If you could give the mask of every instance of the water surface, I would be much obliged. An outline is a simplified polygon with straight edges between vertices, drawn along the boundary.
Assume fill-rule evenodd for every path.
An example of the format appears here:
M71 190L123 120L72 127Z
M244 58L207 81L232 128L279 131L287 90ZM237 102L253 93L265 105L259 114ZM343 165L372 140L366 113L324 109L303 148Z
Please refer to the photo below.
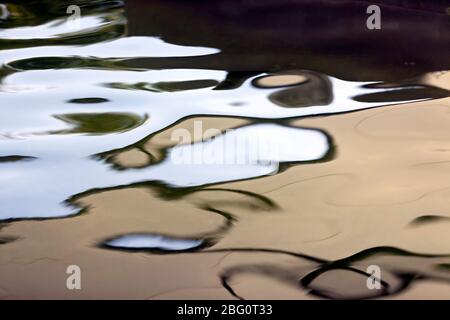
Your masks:
M446 298L450 292L449 183L446 174L450 164L449 123L450 98L449 23L445 0L424 7L385 6L386 29L374 34L365 29L364 3L356 2L334 8L307 1L252 3L221 1L202 6L188 2L103 1L74 1L81 9L81 20L69 24L66 1L11 1L1 4L0 31L0 298L27 298L221 298L225 299ZM83 289L75 292L65 289L66 267L75 264L83 271ZM366 285L369 265L381 267L381 290L369 290ZM189 133L189 140L178 139L180 132ZM342 21L337 29L330 17ZM327 19L317 14L319 8Z

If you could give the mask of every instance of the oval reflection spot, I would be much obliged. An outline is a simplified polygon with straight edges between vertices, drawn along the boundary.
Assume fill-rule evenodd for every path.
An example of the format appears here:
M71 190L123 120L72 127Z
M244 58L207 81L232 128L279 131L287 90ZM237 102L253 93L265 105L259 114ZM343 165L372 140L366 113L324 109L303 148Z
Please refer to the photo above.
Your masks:
M209 242L202 239L193 239L173 237L156 234L130 234L117 237L109 240L104 243L103 247L134 251L172 252L171 253L177 252L190 251L198 250L204 247Z
M57 115L55 117L73 126L73 128L71 129L60 131L54 133L78 133L101 134L124 132L137 127L144 123L148 116L142 116L130 113L110 113L80 113Z
M89 97L87 98L78 98L69 100L68 102L71 103L90 104L95 103L101 103L108 102L109 100L104 98L94 97Z
M3 162L11 162L26 161L30 161L36 159L35 157L27 156L16 155L12 155L10 156L0 156L0 163Z
M273 88L289 86L298 85L304 83L308 81L308 77L304 75L300 74L281 74L279 75L271 75L260 78L255 81L255 83L258 87L265 88Z

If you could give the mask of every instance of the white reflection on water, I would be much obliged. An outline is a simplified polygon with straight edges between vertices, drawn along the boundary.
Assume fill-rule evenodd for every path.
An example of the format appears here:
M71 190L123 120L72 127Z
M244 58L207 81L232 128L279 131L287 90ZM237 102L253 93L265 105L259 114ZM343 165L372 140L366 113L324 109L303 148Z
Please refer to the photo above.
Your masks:
M106 247L107 246L118 248L141 249L158 249L170 251L179 251L191 249L195 248L201 245L203 241L201 240L181 239L165 237L166 236L147 234L131 234L129 235L121 236L113 239L105 243Z
M26 48L3 50L0 55L0 61L3 65L15 61L34 58L56 57L60 58L64 57L69 58L80 57L89 58L118 59L148 57L174 57L191 56L211 54L218 52L218 49L174 45L166 43L159 39L154 37L126 37L118 39L86 45L44 46Z
M109 24L108 15L85 16L81 16L76 26L82 27L80 28L74 28L74 24L71 25L66 18L57 19L37 26L28 26L5 29L0 29L0 38L12 40L13 39L47 39L68 36L82 32L87 32L92 31ZM115 20L114 23L119 23L120 21Z

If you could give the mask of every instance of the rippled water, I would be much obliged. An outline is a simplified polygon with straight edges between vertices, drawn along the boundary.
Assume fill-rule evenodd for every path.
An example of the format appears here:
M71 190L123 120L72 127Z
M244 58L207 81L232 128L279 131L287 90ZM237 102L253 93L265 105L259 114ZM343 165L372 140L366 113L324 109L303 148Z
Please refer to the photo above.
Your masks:
M99 1L30 1L25 6L16 0L0 4L0 40L0 296L4 298L100 298L362 298L387 297L444 298L450 291L449 185L446 178L449 160L450 56L450 25L446 0L427 5L385 6L385 30L373 34L365 29L364 2L327 6L318 2L268 2L258 5L247 2L219 1L202 6L190 2ZM75 293L64 288L67 265L79 265L87 277L81 291ZM366 285L369 265L381 267L381 290L369 290ZM65 8L72 3L81 6L81 17L77 23L69 23ZM181 132L191 135L188 141L173 139ZM266 146L265 152L254 152L255 144ZM341 20L338 28L330 17ZM180 161L187 154L192 161Z

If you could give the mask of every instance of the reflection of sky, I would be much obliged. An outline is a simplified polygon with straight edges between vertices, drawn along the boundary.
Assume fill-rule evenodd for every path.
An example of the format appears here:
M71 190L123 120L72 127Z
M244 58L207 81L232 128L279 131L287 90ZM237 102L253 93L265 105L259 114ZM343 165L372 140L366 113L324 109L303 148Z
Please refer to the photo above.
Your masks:
M329 149L327 138L322 132L313 130L288 127L271 124L256 124L228 131L224 134L216 137L211 141L200 143L181 145L172 148L169 153L170 161L181 168L185 165L189 165L194 171L197 164L205 163L212 167L216 166L217 170L221 167L228 170L238 169L242 165L260 165L266 162L291 162L316 160L322 158ZM200 169L195 171L200 171L195 176L203 175ZM230 172L225 172L224 175L230 175ZM208 180L206 173L204 179Z
M69 35L72 33L78 33L84 31L94 30L109 23L101 16L81 16L77 22L70 24L66 18L58 19L36 26L28 26L5 29L0 29L0 39L42 39L57 38Z
M131 235L127 235L116 238L105 243L108 246L120 248L141 248L158 249L175 251L180 250L186 250L191 249L197 247L202 244L202 240L178 239L174 238L170 238L158 235L144 234L135 234Z
M168 57L206 55L218 52L217 49L197 47L182 46L165 43L160 39L152 37L123 37L115 40L87 45L66 46L41 46L37 47L3 50L0 55L0 62L7 63L20 60L34 58L57 57L67 57L102 58L106 59L111 58L120 59L146 57Z

